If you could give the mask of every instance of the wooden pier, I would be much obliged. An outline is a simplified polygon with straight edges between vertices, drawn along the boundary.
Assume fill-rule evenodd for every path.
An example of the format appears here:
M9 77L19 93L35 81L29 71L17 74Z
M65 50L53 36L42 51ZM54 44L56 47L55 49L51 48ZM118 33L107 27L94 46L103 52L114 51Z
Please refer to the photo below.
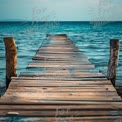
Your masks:
M31 61L27 67L28 68L36 69L36 68L41 70L37 72L28 72L22 73L17 77L13 77L5 94L0 99L0 116L3 117L11 116L18 117L39 117L41 122L122 122L122 98L118 95L116 90L112 84L110 80L108 80L103 74L96 71L93 64L87 58L74 44L65 34L60 34L58 35L48 35L47 39L48 38L38 50L32 61Z

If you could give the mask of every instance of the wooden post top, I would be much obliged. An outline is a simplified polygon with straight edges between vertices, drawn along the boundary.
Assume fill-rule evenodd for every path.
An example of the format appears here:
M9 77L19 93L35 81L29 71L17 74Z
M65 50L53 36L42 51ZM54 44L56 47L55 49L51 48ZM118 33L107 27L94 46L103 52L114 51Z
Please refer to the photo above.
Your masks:
M119 39L110 39L110 42L111 48L115 48L119 49L120 45L120 43Z
M13 37L5 37L4 39L5 47L8 49L12 50L16 50L16 45Z

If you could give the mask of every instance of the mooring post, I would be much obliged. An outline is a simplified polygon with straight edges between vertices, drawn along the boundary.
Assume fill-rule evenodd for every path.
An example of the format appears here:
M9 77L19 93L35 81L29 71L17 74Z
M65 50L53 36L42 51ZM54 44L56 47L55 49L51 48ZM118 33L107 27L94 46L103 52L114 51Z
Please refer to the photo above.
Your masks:
M16 71L17 63L17 51L15 42L13 37L7 37L9 38L4 38L4 42L6 51L6 87L7 89L11 80L11 77L16 77L17 75Z
M112 83L115 87L116 77L116 72L118 64L119 52L120 45L120 41L117 39L111 39L110 42L110 57L108 66L107 77L110 81L111 80Z

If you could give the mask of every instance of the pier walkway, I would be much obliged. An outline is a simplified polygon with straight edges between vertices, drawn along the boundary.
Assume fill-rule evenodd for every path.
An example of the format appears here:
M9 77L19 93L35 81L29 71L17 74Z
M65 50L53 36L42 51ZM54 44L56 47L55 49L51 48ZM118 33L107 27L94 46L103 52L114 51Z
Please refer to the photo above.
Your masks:
M39 117L41 122L122 122L122 101L116 90L113 86L111 82L101 73L97 72L94 67L95 67L88 59L74 44L65 34L60 34L58 35L48 35L48 38L38 50L32 61L28 64L27 68L32 68L33 72L28 72L22 73L17 77L13 77L7 90L5 94L0 99L0 116L3 117L11 116L24 117ZM41 71L34 72L35 68Z

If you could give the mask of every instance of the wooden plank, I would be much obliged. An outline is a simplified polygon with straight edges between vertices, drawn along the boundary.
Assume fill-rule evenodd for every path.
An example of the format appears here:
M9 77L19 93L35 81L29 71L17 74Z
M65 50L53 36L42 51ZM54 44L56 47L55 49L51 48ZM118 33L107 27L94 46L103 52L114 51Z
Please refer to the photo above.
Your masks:
M48 80L50 81L46 80L37 80L39 79L35 80L37 79L33 80L30 80L26 79L28 80L18 79L13 79L12 82L17 82L15 83L20 82L25 82L30 83L31 82L37 84L35 83L45 84L52 85L50 84L54 85L52 84L58 84L62 86L63 84L66 85L88 85L86 84L91 85L111 85L111 82L109 80L101 81L84 81L86 82L82 81L69 81L71 82L67 81L62 81L58 80L56 81L52 81Z
M75 62L79 61L83 61L81 60L85 61L89 61L88 60L87 58L78 58L64 57L56 57L58 58L54 57L49 56L51 57L46 56L48 57L44 56L35 55L33 58L33 60L41 60L54 61L77 61Z
M79 84L80 83L77 84L73 83L75 84L71 83L73 84L58 83L47 83L49 82L43 83L38 81L36 82L30 82L32 81L26 82L18 82L14 81L16 82L11 82L10 86L35 86L39 87L43 86L52 87L50 86L55 87L75 87L84 88L82 87L86 88L91 87L92 88L97 87L95 88L100 88L107 87L105 88L109 87L107 88L113 88L114 90L114 87L113 86L109 84L109 85L104 84L98 85L92 84L92 85L85 83L87 84L81 84L83 83Z
M63 97L70 96L77 96L81 97L82 95L82 97L86 96L90 96L94 97L98 96L98 97L102 96L103 97L116 97L117 95L117 93L115 92L81 92L83 93L77 92L72 93L74 92L63 92L65 93L61 92L52 92L54 93L50 92L44 92L42 91L41 93L34 91L29 90L31 91L23 91L25 92L21 91L16 90L18 91L15 90L17 89L11 89L7 91L10 93L5 93L5 95L10 95L11 96L17 94L22 94L24 96L25 93L26 95L29 94L34 95L38 93L38 95L43 96L43 95L48 96L65 96Z
M49 53L47 52L53 53L57 52L66 53L64 52L68 53L66 52L75 53L79 52L77 53L81 52L77 50L66 49L68 50L64 49L66 50L56 49L39 49L39 52L43 52L47 53L45 52Z
M25 99L12 98L14 99L3 98L5 97L3 96L0 101L0 105L85 105L83 106L90 105L94 105L98 106L102 104L103 105L112 105L110 106L116 105L120 105L122 104L122 100L109 100L105 101L107 100L103 100L99 101L101 100L95 100L85 101L81 100L83 101L78 101L74 100L70 101L62 100L64 101L60 100L49 100L51 101L47 100L49 101L43 100L42 101L36 100L32 101L28 101Z
M33 57L38 58L44 58L51 59L56 58L54 59L58 59L62 60L60 59L64 60L62 59L67 60L77 60L81 61L84 60L88 61L88 58L87 58L83 56L80 56L76 55L78 56L68 55L60 55L62 54L53 55L49 54L51 55L43 55L37 54Z
M100 72L99 72L96 70L92 70L92 68L84 69L76 69L72 68L74 69L68 68L70 69L66 68L68 69L64 68L55 68L51 67L53 68L49 67L51 68L46 67L48 68L44 68L38 67L36 68L32 67L34 68L29 68L27 69L31 69L25 72L21 72L20 74L24 74L22 73L29 74L49 74L47 73L54 75L52 74L58 73L56 74L61 75L62 73L65 74L63 73L70 74L75 74L73 75L77 74L75 75L84 74L93 74L98 75L96 74L104 76L106 75L104 75ZM36 70L33 70L34 69Z
M23 91L28 92L37 92L52 93L65 93L72 94L76 93L80 95L81 93L84 94L86 93L91 94L97 94L95 95L100 94L106 94L106 95L111 93L111 94L115 95L113 94L117 94L116 91L116 90L111 91L113 90L107 90L103 88L99 89L100 90L96 89L91 89L93 90L89 89L81 89L79 90L77 89L73 91L74 90L66 90L68 91L61 90L63 91L57 90L47 90L43 89L46 87L40 87L42 88L38 87L11 87L7 90L9 91L16 92L14 91L18 92L22 92L20 91L25 92Z
M59 97L60 94L53 94L55 95L46 93L42 92L44 93L40 93L36 92L38 93L30 92L22 92L24 93L17 92L15 93L11 92L7 94L5 94L4 98L8 98L7 97L9 98L16 97L20 99L21 97L21 99L32 100L68 100L68 101L73 99L74 100L107 100L105 101L110 100L120 100L120 97L109 95L104 96L100 95L99 96L97 95L93 95L89 96L91 95L85 96L87 95L80 96L72 94L73 95L69 94L71 95L64 94L64 96L62 95ZM50 96L51 95L53 96Z
M24 85L26 86L20 86L19 84L18 88L16 85L16 87L11 85L11 83L9 89L15 87L13 88L19 89L19 88L23 89L22 92L25 88L25 90L30 90L28 89L35 90L37 89L37 91L43 91L48 92L46 91L51 92L60 92L65 91L63 92L70 91L80 91L78 92L87 91L91 91L89 92L96 91L117 91L115 89L111 87L106 87L108 86L104 87L98 87L100 86L96 87L84 87L86 88L82 87L60 87L62 86L58 87L45 87L35 86L31 87L33 86L29 87L28 88L29 84L28 86Z
M62 110L60 111L58 111L58 116L57 113L54 111L43 111L45 110L39 111L28 111L20 110L14 111L10 110L12 111L2 110L0 111L0 115L5 116L3 115L8 116L9 116L10 111L11 113L14 112L18 114L13 116L18 116L29 117L27 116L36 117L47 117L45 116L52 117L56 117L54 116L61 117L68 117L66 116L70 117L74 116L81 117L79 116L86 117L87 115L92 116L122 116L122 111L117 112L119 111L78 111L77 115L75 112L77 111L70 111L66 112L65 110L64 114L62 114Z
M97 80L102 81L106 80L106 78L102 77L80 77L82 78L73 77L75 78L71 77L61 77L63 76L57 77L43 77L45 76L41 77L35 76L37 77L33 76L32 77L26 76L22 76L18 78L20 79L24 79L33 80L31 79L40 80L48 80L52 81L50 80L55 81L53 80L57 81L59 78L61 82L61 80L64 81L99 81ZM14 79L15 79L15 78L14 77Z
M60 65L58 64L63 65L64 64L65 65L69 65L67 64L74 65L78 65L89 64L87 65L92 64L92 63L88 61L84 61L80 62L82 61L78 62L66 61L44 61L38 60L34 60L31 62L29 63L35 63L39 64L37 63L45 65L49 63L52 65L58 65L56 64Z
M57 77L65 77L69 78L67 77L72 78L76 78L89 77L93 77L102 78L100 77L105 78L105 77L103 74L99 73L94 74L92 73L34 73L36 74L32 73L21 73L20 76L23 77L54 77L52 76Z
M84 91L80 92L76 91L62 92L50 92L42 91L38 91L42 93L41 94L44 92L44 94L52 95L56 96L54 95L59 95L59 96L61 95L66 96L64 95L69 95L82 96L86 95L85 96L87 95L88 97L89 95L93 96L91 95L96 96L94 95L99 96L101 96L99 95L104 96L116 96L114 95L118 96L118 94L114 91L105 91L99 92L101 91L97 92L99 91L91 91L93 92L87 91L86 92ZM22 88L15 89L17 88L13 89L15 88L10 88L10 90L9 88L7 92L11 93L15 93L16 91L16 93L21 92L29 93L33 93L36 92L34 93L38 92L35 90L35 92L32 88L32 90L30 89L26 90L23 88L24 89L22 92Z
M80 62L75 62L61 61L51 61L37 60L34 60L28 64L39 64L48 65L46 64L50 63L50 65L94 65L92 64L87 61L83 61L82 63Z
M52 49L55 50L53 49L57 50L78 50L73 47L67 47L69 46L65 47L64 46L60 47L62 46L54 47L48 47L50 46L43 47L42 45L41 49L50 49L48 50ZM62 48L63 48L64 49L62 49Z
M74 54L78 54L82 52L80 51L76 51L66 50L68 51L64 50L59 50L55 51L54 49L49 50L43 49L40 48L38 51L40 53L46 53L51 54L49 53L54 53L61 54L59 53L71 54L69 53Z
M74 55L75 56L84 57L88 58L81 52L76 50L76 51L69 50L65 50L57 49L58 50L54 49L48 49L44 48L46 49L39 49L36 53L36 54L41 55L41 54L46 55L50 55L48 54L55 55L59 55L57 54L62 55L63 55L63 54L67 56L69 55L70 56Z
M27 80L25 79L31 80L35 80L33 79L38 80L46 80L55 81L53 80L58 81L56 80L65 81L101 81L108 80L105 78L101 78L103 77L99 78L91 78L85 77L87 78L83 77L85 78L61 78L61 76L59 80L59 78L55 78L51 77L52 78L40 77L23 77L25 76L21 77L19 76L18 78L14 77L11 78L14 79L18 79Z
M77 52L79 50L72 48L64 48L66 49L58 48L54 49L56 48L41 48L41 50L46 51L61 52Z
M82 65L62 65L60 64L56 65L46 64L48 65L38 64L40 63L36 64L38 63L32 63L34 64L29 64L28 67L37 67L50 68L65 68L69 69L67 68L73 69L71 68L80 69L80 68L85 69L94 68L94 65L89 64L91 65L84 65L86 64Z
M86 56L82 55L75 55L77 54L73 55L67 54L69 55L62 54L64 55L58 54L53 54L47 55L43 54L43 55L39 53L38 53L33 57L43 57L47 58L45 57L50 58L63 58L70 59L68 58L72 59L70 58L75 59L82 59L80 60L84 59L88 60L88 58Z
M56 58L69 59L69 58L72 59L80 59L78 60L82 59L81 60L83 59L86 60L84 59L88 60L88 58L86 56L82 55L75 55L77 54L73 55L69 54L68 55L64 54L50 54L46 55L48 54L42 54L38 53L33 57L37 57L41 58L39 57L50 58Z
M61 74L62 72L64 73L65 71L66 73L81 73L84 72L84 73L101 73L98 71L94 69L67 69L67 70L66 69L57 69L57 68L44 68L44 70L42 71L43 73L60 73ZM29 72L29 71L28 71ZM40 71L41 72L41 71Z
M88 59L88 57L87 57L82 53L78 53L66 52L62 52L58 53L58 51L56 52L51 53L53 52L46 53L48 52L40 52L40 51L36 53L36 55L47 56L51 57L49 56L55 56L60 57L58 56L63 57L69 57L76 58L74 57L80 58L84 58Z
M52 110L52 111L56 110L54 111L59 110L64 110L64 111L68 110L66 111L70 110L68 111L75 110L73 111L77 110L80 111L93 110L100 111L107 110L105 111L115 110L116 107L118 110L122 110L122 104L117 104L113 105L109 104L111 105L106 104L108 105L100 104L99 106L97 105L23 105L19 104L21 105L0 105L0 110L27 110L25 111L30 110L41 110L39 111L44 110Z
M44 101L52 101L50 102L59 101L65 101L69 102L70 101L75 101L73 102L78 101L93 101L104 102L108 101L109 102L113 101L115 102L119 102L122 100L118 97L115 97L106 99L105 97L98 97L94 98L96 97L91 98L93 97L83 99L81 98L82 99L74 97L69 97L65 99L66 98L60 97L62 98L56 97L49 97L45 98L47 97L43 97L41 98L36 96L34 97L35 96L31 97L27 96L28 97L24 96L18 96L20 97L14 96L4 96L1 100L0 102L3 104L3 103L6 104L4 103L11 104L21 104L19 103L23 104L22 103L24 104L35 103L35 105Z

